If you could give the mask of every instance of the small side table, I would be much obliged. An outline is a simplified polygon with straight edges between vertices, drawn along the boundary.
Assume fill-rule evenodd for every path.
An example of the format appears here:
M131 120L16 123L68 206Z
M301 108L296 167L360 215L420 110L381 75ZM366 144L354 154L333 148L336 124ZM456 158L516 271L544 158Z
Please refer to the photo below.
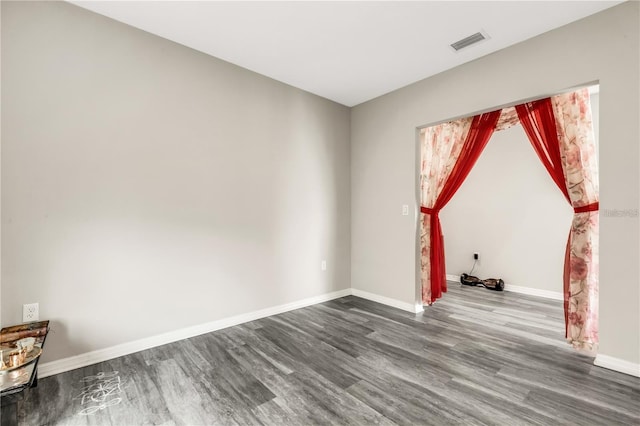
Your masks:
M17 425L17 402L23 396L21 392L28 388L37 386L37 368L40 356L31 362L21 367L11 371L0 371L0 403L1 409L0 422L1 426ZM35 337L35 346L43 348L49 331L49 320L28 323L4 328L0 330L0 344L5 345L11 345L22 338L31 337Z

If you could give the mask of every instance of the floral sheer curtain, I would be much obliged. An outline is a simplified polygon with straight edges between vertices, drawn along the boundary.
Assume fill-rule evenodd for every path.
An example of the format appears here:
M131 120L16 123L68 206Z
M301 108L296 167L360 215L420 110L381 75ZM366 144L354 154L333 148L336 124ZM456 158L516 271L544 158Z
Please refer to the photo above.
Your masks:
M597 157L588 89L584 89L577 92L551 97L563 154L563 162L566 184L574 210L574 214L565 261L565 275L569 275L568 281L565 277L565 310L567 317L567 338L575 347L585 347L591 349L598 341L599 238L599 186Z
M442 296L442 292L446 292L446 275L444 257L444 245L439 216L439 212L453 196L469 173L493 133L500 115L500 110L449 122L427 128L421 131L422 150L421 169L421 259L422 303L430 304Z
M459 156L470 129L473 118L468 117L458 120L444 123L426 128L421 130L421 173L420 177L421 197L421 207L433 208L437 199L450 175L456 160ZM431 260L432 256L431 235L431 214L421 212L421 230L420 234L421 250L421 269L422 297L423 303L432 304L432 295Z
M508 107L502 109L498 122L496 125L495 131L499 131L508 129L519 123L519 119L518 114L515 107Z

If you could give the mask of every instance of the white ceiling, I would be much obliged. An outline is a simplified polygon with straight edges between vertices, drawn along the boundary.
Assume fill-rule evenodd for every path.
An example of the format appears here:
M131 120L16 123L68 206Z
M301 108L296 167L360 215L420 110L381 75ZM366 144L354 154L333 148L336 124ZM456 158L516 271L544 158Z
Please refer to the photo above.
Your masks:
M261 1L256 2L238 1L229 2L207 1L71 1L77 5L280 81L348 106L353 106L407 85L621 3L616 1L416 1L317 2L305 1L283 2ZM491 38L456 53L449 44L479 31L485 31Z

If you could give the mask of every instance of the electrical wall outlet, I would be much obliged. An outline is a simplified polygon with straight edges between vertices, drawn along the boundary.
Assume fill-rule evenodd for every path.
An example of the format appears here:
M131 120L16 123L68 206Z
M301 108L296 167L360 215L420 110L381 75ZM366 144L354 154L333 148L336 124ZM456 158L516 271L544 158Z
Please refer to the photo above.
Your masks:
M39 304L37 303L32 303L30 304L24 304L23 307L23 322L29 322L38 321L39 319Z
M405 216L409 215L409 206L407 205L402 205L402 215L406 215Z
M474 260L479 260L479 254L478 252L474 252L473 255Z

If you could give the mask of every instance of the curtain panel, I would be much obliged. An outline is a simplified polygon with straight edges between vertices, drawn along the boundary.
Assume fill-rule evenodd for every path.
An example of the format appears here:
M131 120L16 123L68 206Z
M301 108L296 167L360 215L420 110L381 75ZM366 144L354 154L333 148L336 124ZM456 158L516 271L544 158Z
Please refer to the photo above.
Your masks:
M597 159L588 89L582 90L516 106L520 121L538 156L554 181L574 209L574 215L566 249L563 281L566 334L567 339L574 347L591 349L598 341L598 274L599 200Z
M446 275L443 237L438 213L448 202L459 188L476 162L494 131L502 110L492 112L445 123L421 130L421 229L420 234L421 252L422 303L431 304L446 291Z

